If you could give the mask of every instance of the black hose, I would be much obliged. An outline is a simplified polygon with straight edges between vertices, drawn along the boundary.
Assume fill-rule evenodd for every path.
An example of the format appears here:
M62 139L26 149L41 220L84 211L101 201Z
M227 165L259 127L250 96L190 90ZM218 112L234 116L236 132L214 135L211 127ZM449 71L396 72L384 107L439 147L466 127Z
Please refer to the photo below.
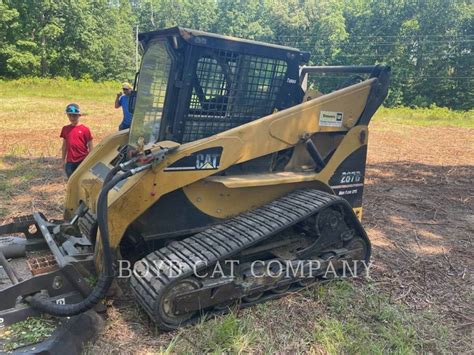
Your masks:
M132 175L132 171L128 171L121 175L113 177L116 172L121 168L117 168L113 174L112 172L115 168L111 170L104 181L104 185L98 197L97 210L97 217L99 230L102 243L103 267L97 282L90 294L82 301L76 304L64 305L60 305L50 302L39 294L29 298L27 300L32 307L40 311L59 317L73 316L84 312L95 306L106 294L114 278L112 253L110 249L108 225L108 193L116 184Z
M104 188L107 183L121 170L120 164L118 164L112 168L107 174L105 178L103 183L102 188Z

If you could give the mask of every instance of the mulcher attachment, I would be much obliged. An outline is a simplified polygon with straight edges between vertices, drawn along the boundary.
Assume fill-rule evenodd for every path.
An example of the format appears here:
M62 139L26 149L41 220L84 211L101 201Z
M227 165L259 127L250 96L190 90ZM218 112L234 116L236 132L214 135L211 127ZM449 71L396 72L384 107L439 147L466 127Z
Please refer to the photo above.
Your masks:
M195 322L204 313L218 314L226 311L230 304L236 303L243 307L280 296L288 291L304 287L329 271L341 269L343 263L366 264L370 256L370 243L364 230L346 200L317 190L299 190L255 210L245 213L183 240L173 242L167 246L149 254L137 264L131 280L132 289L140 303L159 327L168 330L174 329L183 324ZM236 267L232 270L228 268L231 263Z
M0 263L9 279L11 285L5 284L0 287L0 327L6 326L39 314L28 302L29 297L42 292L49 302L59 304L70 304L79 302L90 293L90 289L84 278L83 274L93 270L94 266L93 261L92 245L87 238L83 236L69 224L61 221L48 221L41 213L14 218L12 223L0 226ZM11 234L23 234L24 238L12 237Z

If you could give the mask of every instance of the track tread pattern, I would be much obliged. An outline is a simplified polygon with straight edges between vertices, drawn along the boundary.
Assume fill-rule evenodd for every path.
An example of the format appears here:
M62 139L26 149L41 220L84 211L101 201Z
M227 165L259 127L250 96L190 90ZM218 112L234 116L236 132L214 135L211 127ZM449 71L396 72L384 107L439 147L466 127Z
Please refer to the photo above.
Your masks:
M193 264L200 263L201 269L214 264L219 260L227 259L314 214L323 208L336 203L347 203L342 198L317 190L298 190L254 210L244 213L183 240L173 242L169 245L151 253L143 259L155 266L151 267L144 277L137 277L132 274L131 283L132 289L139 302L154 321L161 327L167 329L175 328L162 323L156 316L160 298L164 293L166 288L178 281L194 274ZM168 261L174 261L181 268L172 267L174 273L169 275ZM166 262L160 264L161 260Z

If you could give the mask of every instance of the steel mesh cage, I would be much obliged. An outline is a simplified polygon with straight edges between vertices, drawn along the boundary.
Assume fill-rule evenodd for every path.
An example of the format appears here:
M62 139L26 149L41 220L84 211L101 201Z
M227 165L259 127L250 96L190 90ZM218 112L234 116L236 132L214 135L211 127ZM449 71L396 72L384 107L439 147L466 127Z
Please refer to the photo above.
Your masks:
M286 75L287 65L285 61L270 58L247 55L223 50L207 51L199 58L196 65L194 82L189 109L184 118L184 125L182 135L182 142L188 142L207 137L254 120L269 114L273 112L278 93Z

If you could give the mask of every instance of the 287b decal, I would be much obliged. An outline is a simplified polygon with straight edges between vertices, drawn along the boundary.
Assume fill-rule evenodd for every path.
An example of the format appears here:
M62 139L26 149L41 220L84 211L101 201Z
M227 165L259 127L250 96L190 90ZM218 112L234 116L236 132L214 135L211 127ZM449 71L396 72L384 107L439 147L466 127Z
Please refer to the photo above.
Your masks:
M342 172L340 182L342 184L357 183L361 181L362 179L362 173L359 171L349 171L347 172Z

